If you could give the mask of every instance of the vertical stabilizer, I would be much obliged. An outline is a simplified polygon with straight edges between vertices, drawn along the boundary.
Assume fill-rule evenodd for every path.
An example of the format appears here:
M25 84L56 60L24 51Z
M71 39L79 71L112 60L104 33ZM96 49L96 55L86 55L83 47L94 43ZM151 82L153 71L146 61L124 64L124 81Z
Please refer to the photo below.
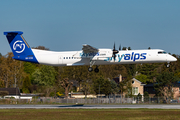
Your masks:
M15 31L13 32L4 32L4 36L5 34L7 38L11 48L14 55L14 57L12 58L19 60L31 62L38 63L37 59L35 58L34 54L29 46L25 40L22 35L24 33L20 31Z

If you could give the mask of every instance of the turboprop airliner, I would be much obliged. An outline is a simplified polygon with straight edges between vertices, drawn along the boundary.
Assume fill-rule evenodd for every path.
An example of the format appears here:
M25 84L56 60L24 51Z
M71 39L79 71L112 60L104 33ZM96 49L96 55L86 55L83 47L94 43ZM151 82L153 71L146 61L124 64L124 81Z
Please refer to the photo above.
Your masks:
M11 32L4 32L4 36L5 34L6 36L11 48L14 55L13 58L17 60L30 62L47 65L58 66L74 66L87 65L89 66L88 70L89 72L93 71L92 65L96 65L96 67L94 70L95 72L99 72L98 65L123 64L150 63L154 63L167 62L168 64L167 68L168 67L170 62L177 61L177 59L169 54L168 54L163 50L159 49L141 50L121 50L121 48L118 50L115 49L115 43L113 49L98 49L93 47L89 45L83 45L82 50L78 51L67 51L61 52L49 51L45 50L31 49L27 42L25 40L22 35L24 33L20 31L15 31Z

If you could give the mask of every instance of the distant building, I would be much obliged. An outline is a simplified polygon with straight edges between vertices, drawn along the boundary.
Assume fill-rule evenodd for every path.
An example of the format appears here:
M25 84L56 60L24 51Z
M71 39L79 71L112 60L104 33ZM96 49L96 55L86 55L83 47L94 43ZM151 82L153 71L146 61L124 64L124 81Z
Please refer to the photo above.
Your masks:
M152 83L150 84L148 84L144 86L144 93L146 90L146 93L147 91L150 97L154 97L156 93L155 89L154 88L154 84ZM176 83L172 86L174 86L173 88L174 96L173 94L173 99L175 99L180 100L180 83Z
M150 97L154 97L156 93L155 88L154 90L154 85L155 84L151 83L144 86L144 92L148 92L149 96Z
M122 77L121 73L120 76L112 79L118 84L121 82L119 81L122 81L128 78L126 77Z
M128 81L132 82L131 83L132 87L132 94L134 95L138 95L140 93L142 95L144 95L144 86L147 85L134 78ZM120 82L126 79L126 77L122 77L122 75L119 76L119 77L112 79L119 85Z
M32 94L28 94L20 93L20 92L19 88L0 88L0 91L5 91L9 93L9 94L4 96L4 98L12 98L12 97L16 99L29 99L31 101L33 96L37 96L39 95Z
M144 86L147 85L134 78L132 80L131 78L132 84L132 94L134 95L138 95L140 93L143 97L144 93Z
M5 98L9 98L14 97L16 99L20 99L20 93L19 88L0 88L0 91L7 91L9 94L3 97Z
M73 93L74 92L70 93L69 92L70 98L85 98L85 95L84 96L83 92ZM88 94L86 97L89 98L96 98L98 96L93 94ZM103 95L104 95L104 94L103 93Z

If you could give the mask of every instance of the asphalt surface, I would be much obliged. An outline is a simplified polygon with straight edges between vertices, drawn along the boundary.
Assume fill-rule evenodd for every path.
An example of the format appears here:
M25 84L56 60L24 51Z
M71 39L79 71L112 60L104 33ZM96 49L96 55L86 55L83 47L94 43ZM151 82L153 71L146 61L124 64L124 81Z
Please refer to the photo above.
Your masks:
M180 109L180 105L179 104L177 105L0 105L0 109L112 109L123 108L136 109L140 108L155 109Z

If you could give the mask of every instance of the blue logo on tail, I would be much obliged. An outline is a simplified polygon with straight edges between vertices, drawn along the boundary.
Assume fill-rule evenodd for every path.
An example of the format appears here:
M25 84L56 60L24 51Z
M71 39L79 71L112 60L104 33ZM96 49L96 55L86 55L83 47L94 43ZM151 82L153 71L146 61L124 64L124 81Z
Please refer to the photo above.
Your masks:
M14 42L13 47L13 51L14 49L16 53L22 53L25 49L25 44L20 40L16 40L18 41Z

